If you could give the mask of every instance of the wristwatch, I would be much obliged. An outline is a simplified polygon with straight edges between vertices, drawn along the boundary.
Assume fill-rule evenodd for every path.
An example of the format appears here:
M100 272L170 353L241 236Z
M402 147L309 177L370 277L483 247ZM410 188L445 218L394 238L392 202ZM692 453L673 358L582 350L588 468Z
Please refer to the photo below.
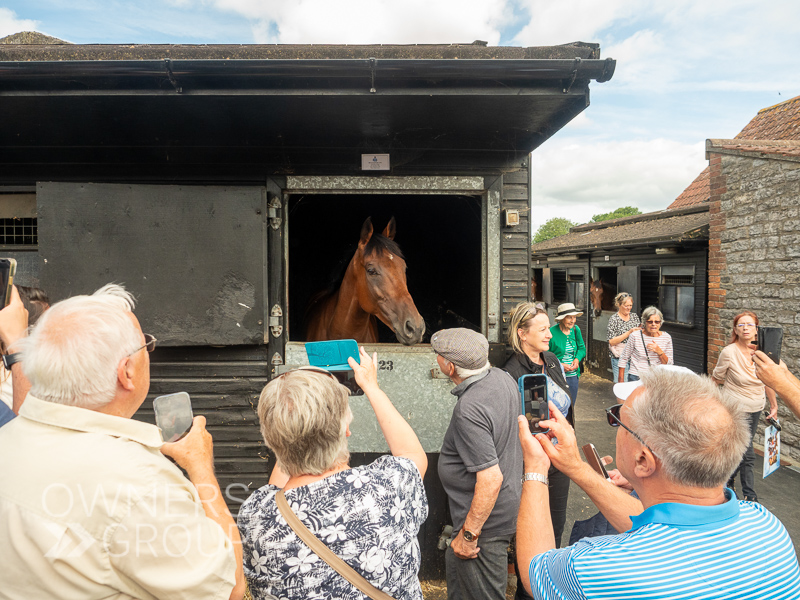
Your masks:
M477 540L480 534L477 534L462 528L462 534L464 538L467 542L472 542Z
M528 472L530 473L525 473L522 481L523 485L525 481L537 481L545 485L549 485L549 481L547 477L538 473L532 472Z
M10 370L12 365L20 361L21 357L19 353L14 353L12 354L2 355L2 361L4 366L6 370Z

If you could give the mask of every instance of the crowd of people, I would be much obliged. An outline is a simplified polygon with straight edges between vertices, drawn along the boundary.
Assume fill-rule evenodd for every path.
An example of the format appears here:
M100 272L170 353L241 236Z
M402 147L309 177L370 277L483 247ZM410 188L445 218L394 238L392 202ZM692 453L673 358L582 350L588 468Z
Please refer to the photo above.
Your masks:
M155 337L144 334L133 312L134 298L120 286L108 285L89 296L75 296L46 308L35 327L28 327L31 313L16 291L0 316L0 341L13 383L13 418L0 427L0 598L242 598L248 585L253 598L421 599L418 533L429 513L423 481L429 462L416 434L377 383L377 356L362 351L348 362L377 419L391 454L363 466L351 466L347 443L352 419L347 389L326 370L306 366L275 377L263 389L257 407L262 436L277 461L269 482L245 500L235 524L213 472L213 443L202 416L196 416L188 435L176 442L164 443L157 427L131 419L147 396ZM515 549L519 598L800 598L800 574L792 540L779 520L755 500L752 484L752 426L768 399L774 415L776 391L796 414L800 414L800 383L785 366L751 347L757 315L745 311L734 319L731 343L721 354L712 379L675 366L671 338L660 329L664 316L653 306L642 311L643 330L628 295L618 295L608 331L609 351L616 360L614 394L620 401L606 410L609 425L616 427L616 469L605 479L581 459L576 440L574 410L585 343L575 320L583 313L570 303L559 305L554 325L542 305L521 302L510 314L509 343L512 353L503 368L491 367L486 337L466 328L434 332L430 342L439 368L452 382L456 402L438 459L438 475L448 499L453 528L446 556L448 598L505 598L509 545ZM590 497L615 534L585 538L562 548L570 481ZM520 411L519 377L539 373L546 377L550 417L539 424L547 431L533 435ZM736 472L741 473L744 501L729 487Z

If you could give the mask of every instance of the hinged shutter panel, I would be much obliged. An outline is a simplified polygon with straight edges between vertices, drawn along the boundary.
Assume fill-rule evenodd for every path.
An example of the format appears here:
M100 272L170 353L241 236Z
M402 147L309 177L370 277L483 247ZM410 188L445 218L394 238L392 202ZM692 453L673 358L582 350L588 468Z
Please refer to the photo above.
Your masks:
M145 332L155 335L161 345L224 345L264 343L265 252L266 206L264 189L256 187L197 187L183 186L41 183L37 190L42 287L56 300L78 294L90 294L108 282L122 283L137 298L136 314Z

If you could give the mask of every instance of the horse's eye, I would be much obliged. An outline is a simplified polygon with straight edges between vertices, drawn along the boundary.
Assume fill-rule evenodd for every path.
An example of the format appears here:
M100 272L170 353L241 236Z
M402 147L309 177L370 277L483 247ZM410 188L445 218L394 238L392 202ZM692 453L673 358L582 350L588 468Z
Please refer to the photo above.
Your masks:
M377 270L373 268L368 268L367 271L368 274L372 276L374 276L378 274Z

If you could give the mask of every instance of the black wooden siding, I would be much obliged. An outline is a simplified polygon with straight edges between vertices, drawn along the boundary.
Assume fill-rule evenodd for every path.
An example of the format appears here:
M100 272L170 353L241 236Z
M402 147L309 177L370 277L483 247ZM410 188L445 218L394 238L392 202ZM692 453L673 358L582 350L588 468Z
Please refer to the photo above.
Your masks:
M519 225L512 227L501 227L502 277L501 301L502 307L502 342L507 341L509 314L515 305L530 299L530 261L531 229L530 220L530 182L529 159L525 159L520 170L504 174L503 179L501 210L518 210L520 217ZM487 282L491 286L493 282Z

